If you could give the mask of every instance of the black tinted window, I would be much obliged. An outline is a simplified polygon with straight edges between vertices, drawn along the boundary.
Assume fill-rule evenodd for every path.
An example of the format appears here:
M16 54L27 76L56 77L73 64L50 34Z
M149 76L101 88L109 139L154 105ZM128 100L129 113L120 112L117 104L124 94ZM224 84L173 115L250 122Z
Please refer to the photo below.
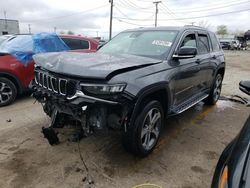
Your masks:
M76 39L62 38L62 39L68 46L71 50L85 49L89 49L89 45L88 41L80 40Z
M199 34L198 37L199 52L202 54L204 54L209 53L210 49L209 47L209 43L208 36L203 34Z
M82 49L89 49L89 42L84 40L81 40L81 43Z
M211 33L210 32L210 36L212 44L213 51L219 51L220 50L220 46L217 38L215 34Z
M190 34L186 36L182 42L182 43L180 47L185 47L183 46L190 47L195 47L196 48L197 47L195 34Z

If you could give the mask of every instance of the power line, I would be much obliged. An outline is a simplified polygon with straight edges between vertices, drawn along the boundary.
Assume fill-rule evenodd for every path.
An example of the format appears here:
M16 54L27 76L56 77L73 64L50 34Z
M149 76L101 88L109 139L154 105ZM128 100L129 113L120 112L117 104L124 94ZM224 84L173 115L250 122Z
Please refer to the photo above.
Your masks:
M120 22L126 23L126 24L138 26L144 27L153 26L151 25L145 25L137 24L129 22L119 19L118 19L114 17L112 18L114 18Z
M247 2L240 2L228 5L221 6L212 8L205 8L201 10L194 10L180 11L175 11L175 14L191 13L198 12L204 12L212 10L221 9L233 6L238 5L249 3L250 3L250 1L245 1ZM163 4L164 8L165 7L167 6Z
M32 20L24 21L21 22L37 22L44 21L48 21L52 20L57 19L68 17L74 16L75 15L82 14L93 11L99 9L100 9L107 6L107 4L104 5L90 9L79 12L74 13L62 16L52 17L41 19Z
M209 15L199 16L194 17L196 16L192 17L183 18L169 19L164 19L167 20L182 20L195 19L202 18L211 17L223 15L232 14L242 12L250 11L250 8L248 9L241 10L228 12L222 13L213 14Z
M173 12L165 6L161 6L164 4L162 4L161 3L160 8L162 8L163 12L168 14L169 15L173 18L180 18L176 16L174 12ZM179 20L180 21L176 20L175 21L187 24L189 22L186 22Z
M158 19L161 21L165 21L178 20L182 20L195 19L202 18L211 17L218 16L222 15L231 14L242 12L250 11L250 7L249 9L246 9L234 11L221 13L214 14L201 16L188 17L182 18L166 19ZM146 20L138 19L130 18L129 20L143 21L149 21L153 19ZM129 18L115 17L118 19L123 19L128 20L128 19Z
M139 9L151 9L152 7L151 6L147 7L141 7L136 4L130 0L125 0L125 2L128 2L136 8Z
M117 5L126 9L138 12L138 11L139 8L134 7L128 4L126 4L122 1L120 1L118 2L117 0L116 5ZM139 11L145 13L154 13L152 11L148 11L143 9L140 9Z
M238 3L242 3L238 1L243 1L241 0L233 0L235 1L230 1L225 3L225 2L218 3L208 4L209 5L205 4L206 5L190 8L188 6L188 11L193 11L197 9L199 10L204 9L211 8L211 9L218 6L225 6L236 3L236 4ZM187 10L187 8L175 8L176 12L180 11L184 11L183 12ZM169 5L169 0L168 2L165 3ZM173 4L171 5L177 5L175 4L177 3ZM248 1L250 0L246 0ZM245 0L244 2L246 2Z
M115 9L123 16L129 19L131 18L128 16L119 9L118 6L115 6ZM151 18L153 18L151 17L155 14L153 14L147 18L143 19L140 20L146 20L146 21Z

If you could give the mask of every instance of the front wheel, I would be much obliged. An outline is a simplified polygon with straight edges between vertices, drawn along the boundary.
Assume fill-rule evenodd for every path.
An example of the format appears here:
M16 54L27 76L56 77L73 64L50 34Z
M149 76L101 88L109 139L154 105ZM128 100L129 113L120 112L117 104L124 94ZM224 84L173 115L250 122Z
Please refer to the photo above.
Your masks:
M147 155L152 152L156 145L158 141L160 136L160 132L163 124L164 117L164 113L161 104L157 101L154 100L148 103L147 103L143 110L138 115L135 121L135 124L130 126L126 133L124 133L123 137L123 143L126 149L127 149L136 155L139 156L143 157Z
M0 78L0 107L2 106L6 106L12 103L15 99L17 95L17 89L13 82L6 78Z
M215 103L219 100L221 92L222 85L222 81L223 79L221 74L217 74L217 75L214 82L213 87L210 92L209 96L206 98L204 102L206 103L204 104L212 105L217 104Z

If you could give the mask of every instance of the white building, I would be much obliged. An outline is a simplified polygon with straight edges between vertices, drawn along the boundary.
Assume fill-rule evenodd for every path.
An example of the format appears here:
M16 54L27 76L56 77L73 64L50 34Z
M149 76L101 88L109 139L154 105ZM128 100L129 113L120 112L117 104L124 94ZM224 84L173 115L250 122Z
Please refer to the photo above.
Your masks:
M18 20L1 19L0 19L0 35L11 34L19 34L20 30L19 32L19 24Z

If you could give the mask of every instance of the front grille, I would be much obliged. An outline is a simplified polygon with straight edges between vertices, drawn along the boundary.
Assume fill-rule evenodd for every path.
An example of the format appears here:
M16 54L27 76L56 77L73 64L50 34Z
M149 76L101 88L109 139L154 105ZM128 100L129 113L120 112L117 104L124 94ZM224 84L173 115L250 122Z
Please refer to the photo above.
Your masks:
M68 82L67 80L62 78L58 78L47 73L36 71L35 72L35 80L36 84L37 84L42 87L49 90L54 92L55 93L63 95L67 95L67 86ZM72 92L73 91L69 92L72 93Z

